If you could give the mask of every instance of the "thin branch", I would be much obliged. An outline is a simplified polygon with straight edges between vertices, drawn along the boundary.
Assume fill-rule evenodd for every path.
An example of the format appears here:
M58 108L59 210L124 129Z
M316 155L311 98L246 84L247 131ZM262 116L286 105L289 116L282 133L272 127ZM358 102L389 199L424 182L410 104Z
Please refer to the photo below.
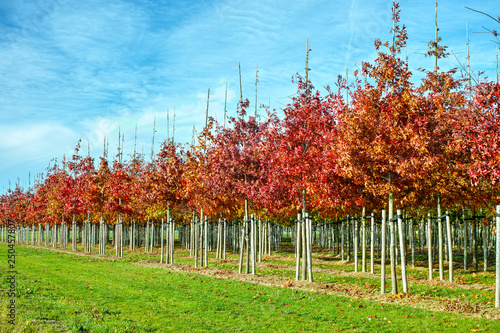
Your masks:
M465 8L470 10L484 15L489 17L495 21L500 24L500 21L497 19L496 19L490 15L481 11L470 8L466 6L465 7Z

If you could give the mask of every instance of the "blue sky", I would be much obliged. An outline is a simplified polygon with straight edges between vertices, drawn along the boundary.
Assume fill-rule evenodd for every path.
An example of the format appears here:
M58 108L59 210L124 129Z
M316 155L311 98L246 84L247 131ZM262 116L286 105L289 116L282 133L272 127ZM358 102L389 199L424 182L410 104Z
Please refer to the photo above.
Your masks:
M95 0L81 1L59 0L1 0L0 5L0 188L0 194L19 178L21 185L27 184L29 176L44 171L51 159L71 156L80 138L85 154L89 145L93 157L102 154L104 137L109 137L110 156L116 153L119 127L125 135L125 154L132 154L135 129L138 125L138 150L150 154L153 122L156 116L156 152L166 136L166 111L176 109L175 141L190 142L193 123L199 131L204 124L207 90L211 89L210 114L222 123L226 81L228 88L228 113L233 115L239 96L238 63L241 63L243 95L254 103L256 65L259 69L258 103L269 104L278 110L288 103L297 89L290 79L298 72L303 73L307 38L310 44L310 77L316 88L333 85L339 73L344 75L347 67L351 73L363 61L372 61L376 55L373 45L374 38L390 39L392 0L300 1L228 1ZM482 27L500 30L500 26L489 18L464 8L468 6L498 16L498 2L493 0L477 1L448 0L439 2L438 16L440 35L462 64L466 63L466 23L469 23L472 72L482 71L493 80L496 76L496 45ZM416 74L418 68L432 69L433 60L423 57L428 41L434 38L434 0L412 1L401 1L401 20L408 28L408 54L410 67ZM453 56L441 63L443 69L459 67L457 59Z

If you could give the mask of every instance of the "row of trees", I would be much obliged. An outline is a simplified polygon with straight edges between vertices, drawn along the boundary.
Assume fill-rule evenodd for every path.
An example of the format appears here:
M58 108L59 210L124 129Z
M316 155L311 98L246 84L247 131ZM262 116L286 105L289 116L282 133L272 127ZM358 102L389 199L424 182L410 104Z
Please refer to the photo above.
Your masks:
M169 213L179 222L191 220L193 212L230 219L241 218L248 220L249 213L289 224L300 210L304 217L306 212L315 219L361 214L362 210L369 211L387 208L389 220L393 218L395 205L422 216L432 209L441 216L440 206L474 209L480 207L493 207L492 203L500 201L500 84L486 81L471 85L470 80L458 78L456 70L441 71L437 65L438 60L446 56L446 49L439 44L440 38L430 42L428 55L436 58L436 67L431 71L423 70L424 78L416 83L402 54L407 42L406 27L399 25L399 9L395 3L393 14L393 39L389 42L374 41L378 55L373 63L363 63L351 82L339 76L334 89L328 87L326 95L316 91L309 79L307 60L305 76L296 76L297 94L283 111L283 118L267 108L265 116L250 115L249 101L241 98L236 115L224 126L209 118L205 127L198 137L197 144L179 145L168 139L163 143L161 151L148 162L144 156L134 152L128 161L123 158L123 143L113 161L108 158L106 148L98 163L90 156L81 156L79 144L72 158L56 163L29 188L14 187L0 196L0 223L12 219L23 225L59 223L63 218L98 222L102 219L113 225L120 215L123 221L159 221Z
M14 220L20 226L38 227L38 243L41 239L41 225L45 227L47 244L51 227L53 243L57 243L56 230L68 230L64 221L72 220L83 226L86 252L90 252L93 234L91 224L98 224L107 236L107 225L117 224L117 252L121 253L123 221L129 224L130 246L135 247L137 223L144 227L146 249L151 246L156 224L161 226L161 247L163 251L163 221L173 217L177 224L192 224L183 228L186 242L197 259L201 248L206 266L209 237L207 222L229 220L240 250L240 272L245 248L248 268L250 250L254 266L258 240L260 249L270 247L273 228L267 221L263 228L256 219L263 218L285 225L296 223L293 237L296 253L298 277L302 257L302 278L312 280L312 221L329 220L346 221L340 217L351 216L355 267L358 259L358 222L371 219L371 236L379 229L381 255L381 290L385 285L385 249L390 248L392 287L396 294L396 242L400 243L403 290L407 293L403 214L413 221L427 222L429 277L432 278L432 221L436 221L440 279L443 279L443 219L446 223L448 257L452 258L453 239L449 216L441 207L457 211L456 217L470 210L473 221L480 207L483 221L491 221L494 204L500 203L500 84L486 80L472 84L470 78L458 78L456 70L441 71L437 63L448 54L439 37L429 43L428 55L435 58L434 70L423 70L423 79L416 81L402 53L407 43L406 27L400 26L398 4L393 5L392 42L374 41L378 55L373 63L363 63L350 82L339 76L334 89L327 87L326 95L316 91L309 79L308 46L304 76L296 75L297 94L285 108L281 118L275 112L265 108L265 116L251 115L250 103L241 96L236 115L222 125L207 116L206 126L192 145L178 145L169 138L163 143L160 152L149 159L135 152L127 161L123 156L123 136L114 159L108 158L107 144L98 163L90 156L82 156L79 143L72 158L52 165L43 177L38 177L33 187L23 188L18 185L0 196L0 226ZM173 256L173 224L169 224L168 253ZM500 271L497 271L496 305L500 306ZM465 258L467 253L467 222L462 229ZM375 216L383 216L381 229L374 227ZM390 227L390 247L386 246L386 221ZM343 254L345 233L343 221L340 233ZM74 250L77 229L73 222L72 232ZM218 238L228 238L218 224ZM235 227L240 220L245 226L239 233ZM405 211L394 216L395 207ZM472 223L475 250L475 222ZM449 268L451 280L453 264L451 260ZM367 234L364 221L362 235ZM367 247L363 236L363 252Z

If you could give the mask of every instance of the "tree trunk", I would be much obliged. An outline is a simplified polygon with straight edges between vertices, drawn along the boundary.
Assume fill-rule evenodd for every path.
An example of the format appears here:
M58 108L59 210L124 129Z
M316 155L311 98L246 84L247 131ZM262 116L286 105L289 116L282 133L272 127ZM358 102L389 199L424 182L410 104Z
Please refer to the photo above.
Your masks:
M164 239L164 219L163 217L161 221L160 238L160 248L161 248L160 252L160 256L161 258L160 263L164 263L165 262L164 257L165 253L164 248L165 244Z
M123 224L121 218L121 216L119 216L119 222L117 232L118 230L118 237L116 241L118 247L117 250L117 256L119 257L123 257L123 244L124 246L123 237Z
M374 274L374 252L375 224L375 219L374 212L372 212L371 215L371 221L370 234L371 238L370 243L370 270L371 274Z
M258 222L258 242L259 246L258 251L258 262L261 263L262 261L263 243L263 234L262 221L259 217Z
M497 205L496 208L496 265L496 269L495 290L495 306L496 308L500 307L500 205Z
M382 214L381 235L381 294L385 294L385 277L386 253L386 249L385 251L386 245L386 211L382 210Z
M303 216L302 223L300 224L301 228L301 238L302 246L301 244L302 252L302 280L306 280L307 268L307 255L306 234L306 222L305 213Z
M309 218L308 213L305 214L306 218L306 230L307 244L306 242L307 248L307 262L308 278L309 282L313 282L312 267L312 234L311 236L312 228L312 220L313 219Z
M270 221L269 220L267 224L268 232L268 255L271 255L272 247L272 225Z
M362 272L366 272L366 266L367 268L366 261L366 217L365 219L366 213L364 206L362 212L362 220L361 218L362 227Z
M410 232L409 230L410 236L411 249L412 261L412 267L415 267L415 232L413 222L413 218L410 222L409 226Z
M171 219L171 235L170 240L171 238L169 252L170 260L170 264L173 264L174 262L174 252L175 246L174 248L175 242L175 220ZM170 213L168 209L168 214L170 218Z
M300 212L297 217L296 228L296 244L295 248L296 252L296 280L298 281L300 278L300 268L301 248L301 217Z
M471 246L472 244L473 263L473 267L474 271L477 271L478 270L477 251L477 223L475 217L476 216L473 216L472 225L472 241Z
M241 232L240 251L239 270L240 275L242 272L243 259L244 253L245 235L245 222L243 222L243 226L241 228Z
M252 213L250 221L251 225L250 227L251 229L251 261L252 271L252 275L255 275L256 263L256 252L255 235L256 231L255 224L255 220L253 215Z
M401 210L397 210L398 226L399 232L401 260L402 283L403 287L403 293L407 294L408 292L407 278L406 269L406 246L404 238L404 230L403 219Z
M225 218L223 221L223 258L225 261L226 257L226 250L227 232L227 222Z
M341 260L344 261L345 259L345 222L343 219L341 222Z
M464 271L467 271L468 266L467 263L467 242L468 244L467 237L468 239L467 235L468 225L467 220L466 220L464 215L462 215L463 217L464 226L463 227L463 248L464 246L463 255L464 256L463 267Z
M198 255L199 249L198 251L199 245L199 233L200 235L199 229L198 222L197 224L196 218L193 220L194 224L194 245L193 243L194 248L195 264L195 268L199 267L198 266Z
M32 228L31 241L31 245L34 246L35 244L35 227L33 224Z
M432 230L431 215L429 211L428 215L427 230L427 237L428 257L428 279L431 280L433 279L433 272L432 245Z
M390 252L391 270L391 274L392 294L397 294L398 292L397 284L396 267L396 251L395 247L396 237L396 230L395 222L393 218L394 213L393 204L393 195L392 191L389 195L389 205L388 203L389 210L389 214L390 236L391 234L390 241Z
M354 272L358 272L358 251L359 247L358 234L358 220L355 218L352 219L353 231L353 241L354 245L353 249L354 263Z
M204 267L208 267L208 219L205 215L204 228Z
M483 223L482 225L483 241L483 250L484 266L483 271L485 272L487 271L488 263L488 227L487 225Z
M451 226L450 219L448 211L446 213L446 222L447 232L448 250L448 254L449 274L449 282L453 282L453 253L451 231Z
M250 258L250 250L249 252L250 246L250 232L249 223L251 222L247 218L244 224L245 226L245 251L246 255L245 270L245 274L249 274Z
M438 193L437 202L438 226L438 252L439 274L439 278L441 281L444 280L444 275L443 254L443 232L442 228L441 209L441 203L440 196Z
M146 222L145 233L145 252L148 253L149 251L149 239L150 231L149 233L150 224L149 219L147 223Z
M75 251L77 250L77 227L75 221L75 217L73 214L72 229L72 250Z

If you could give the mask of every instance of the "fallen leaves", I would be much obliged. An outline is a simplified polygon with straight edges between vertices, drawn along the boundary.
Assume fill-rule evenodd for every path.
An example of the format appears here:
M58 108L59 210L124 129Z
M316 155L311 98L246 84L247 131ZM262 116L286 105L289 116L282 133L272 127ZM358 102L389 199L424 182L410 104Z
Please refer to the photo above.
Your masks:
M399 293L397 294L392 294L387 296L387 298L392 299L400 299L408 297L409 294L405 293Z

